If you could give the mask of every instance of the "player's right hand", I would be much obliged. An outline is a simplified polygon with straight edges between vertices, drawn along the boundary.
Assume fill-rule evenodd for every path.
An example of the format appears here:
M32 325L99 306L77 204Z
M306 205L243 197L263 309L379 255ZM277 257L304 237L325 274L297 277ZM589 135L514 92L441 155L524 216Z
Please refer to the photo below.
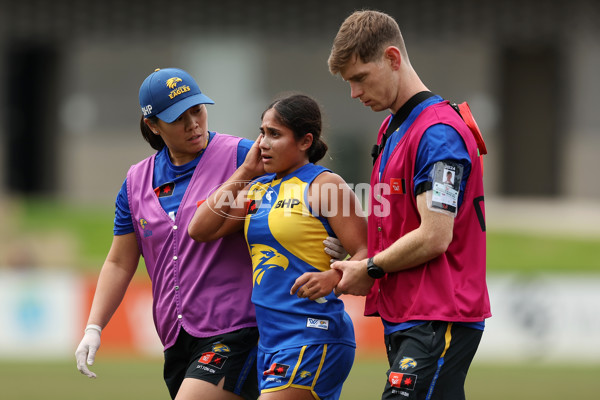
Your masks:
M265 174L264 165L262 161L261 150L259 146L263 137L262 132L257 138L251 148L247 154L244 162L241 167L244 167L249 173L253 177L259 176Z
M100 345L101 341L100 337L101 333L100 327L92 327L88 326L85 331L85 333L75 353L78 371L90 378L96 378L96 374L88 369L88 365L93 365L96 353Z

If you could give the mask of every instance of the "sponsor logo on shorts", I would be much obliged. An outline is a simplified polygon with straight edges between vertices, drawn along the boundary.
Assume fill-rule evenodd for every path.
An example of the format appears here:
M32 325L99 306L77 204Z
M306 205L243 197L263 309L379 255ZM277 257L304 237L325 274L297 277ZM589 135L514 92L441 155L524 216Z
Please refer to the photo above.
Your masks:
M405 357L400 361L399 366L402 371L409 369L407 368L413 368L417 366L417 362L412 358L408 357Z
M328 330L329 324L329 320L323 320L309 317L308 319L307 317L307 325L305 325L309 328L314 328L319 329Z
M390 385L394 388L399 388L411 390L414 390L416 383L417 375L411 374L406 374L394 372L390 372L389 381Z
M221 369L225 363L228 357L218 354L214 352L208 352L204 353L198 361L199 363L213 367L219 369Z
M290 366L285 364L273 363L268 370L264 371L262 375L271 375L276 376L285 377Z
M226 352L227 353L231 351L229 347L229 346L226 345L221 343L215 343L214 345L213 343L212 351L218 353Z
M312 376L312 373L308 371L304 370L300 372L300 377L302 378L306 378Z

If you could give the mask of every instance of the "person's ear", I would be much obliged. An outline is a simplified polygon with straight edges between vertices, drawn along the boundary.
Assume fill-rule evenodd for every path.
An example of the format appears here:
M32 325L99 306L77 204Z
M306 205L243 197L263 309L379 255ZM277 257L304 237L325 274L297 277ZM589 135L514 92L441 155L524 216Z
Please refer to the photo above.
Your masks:
M388 62L389 62L391 67L394 71L399 69L402 62L402 59L400 51L397 47L393 46L388 46L384 51L384 59Z
M307 151L311 146L314 138L312 133L308 133L304 135L300 142L300 149L304 151Z
M158 128L150 119L146 118L145 117L144 122L153 133L157 135L159 134L158 129Z

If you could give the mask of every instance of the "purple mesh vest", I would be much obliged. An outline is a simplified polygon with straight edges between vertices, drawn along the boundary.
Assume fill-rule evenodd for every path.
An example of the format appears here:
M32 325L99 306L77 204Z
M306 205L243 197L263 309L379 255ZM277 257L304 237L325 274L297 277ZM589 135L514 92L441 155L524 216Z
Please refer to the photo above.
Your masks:
M252 280L252 266L247 246L242 231L211 242L199 243L189 237L187 227L197 207L197 201L206 199L212 191L229 178L236 169L237 146L241 138L216 133L205 150L197 166L177 212L175 222L170 218L161 206L153 188L152 181L154 166L154 155L131 167L127 175L127 193L138 245L144 259L152 284L154 323L165 350L175 343L181 326L194 337L208 337L243 328L256 326L254 307L251 302Z

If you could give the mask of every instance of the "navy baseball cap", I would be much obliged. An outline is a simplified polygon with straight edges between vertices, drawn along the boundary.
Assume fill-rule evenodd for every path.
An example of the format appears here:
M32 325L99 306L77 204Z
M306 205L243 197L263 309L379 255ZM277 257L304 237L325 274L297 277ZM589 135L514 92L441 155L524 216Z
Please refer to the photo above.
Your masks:
M140 88L139 95L139 100L142 112L145 118L155 116L168 123L175 121L181 114L191 107L201 104L214 104L214 101L202 93L194 79L186 72L180 69L174 68L167 68L163 69L157 69L145 79Z

